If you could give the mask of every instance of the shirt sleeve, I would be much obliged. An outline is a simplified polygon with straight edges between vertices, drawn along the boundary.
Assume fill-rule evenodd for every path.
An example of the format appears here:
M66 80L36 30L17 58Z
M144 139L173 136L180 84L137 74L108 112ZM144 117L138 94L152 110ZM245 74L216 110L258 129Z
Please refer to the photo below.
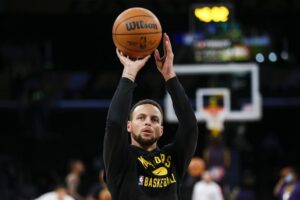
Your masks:
M106 173L107 178L115 175L121 170L126 167L123 166L127 164L129 149L129 145L127 129L127 125L128 117L130 110L134 88L137 86L129 79L125 78L121 78L113 97L108 111L104 140L103 148L103 157Z
M183 178L183 176L191 159L193 156L196 148L198 137L198 130L197 121L195 116L194 111L184 90L177 77L173 77L175 78L170 79L166 82L166 86L167 90L171 97L173 104L174 110L179 122L175 138L174 145L174 150L173 148L175 163L176 167L179 178Z

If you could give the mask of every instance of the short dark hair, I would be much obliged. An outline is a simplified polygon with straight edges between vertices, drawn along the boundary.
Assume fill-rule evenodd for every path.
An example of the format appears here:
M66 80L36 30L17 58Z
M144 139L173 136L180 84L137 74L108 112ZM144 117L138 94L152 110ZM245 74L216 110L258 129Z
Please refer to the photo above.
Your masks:
M134 104L131 109L129 115L129 120L132 120L132 115L136 107L141 106L139 105L150 104L158 108L163 118L163 112L162 108L159 103L153 100L149 99L144 99L142 100L141 100Z

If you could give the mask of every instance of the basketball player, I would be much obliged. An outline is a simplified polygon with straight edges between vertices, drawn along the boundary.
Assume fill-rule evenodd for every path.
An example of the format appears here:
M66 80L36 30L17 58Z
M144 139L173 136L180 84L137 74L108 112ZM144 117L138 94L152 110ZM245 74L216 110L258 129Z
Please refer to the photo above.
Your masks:
M106 132L104 140L104 160L107 184L114 200L180 200L180 185L187 167L194 153L196 146L198 134L198 129L196 119L192 108L182 86L179 82L173 68L173 53L169 37L165 33L163 37L164 51L164 56L160 57L158 50L155 50L154 56L157 68L164 78L166 88L171 96L176 114L179 120L179 124L174 142L161 148L157 147L157 141L163 134L163 115L161 107L154 101L146 99L140 101L130 109L131 105L133 92L136 85L134 82L138 73L148 60L150 56L134 61L125 56L117 50L117 55L124 67L122 76L114 95L108 112L106 128ZM131 138L131 144L129 144L127 136L127 130L130 134Z

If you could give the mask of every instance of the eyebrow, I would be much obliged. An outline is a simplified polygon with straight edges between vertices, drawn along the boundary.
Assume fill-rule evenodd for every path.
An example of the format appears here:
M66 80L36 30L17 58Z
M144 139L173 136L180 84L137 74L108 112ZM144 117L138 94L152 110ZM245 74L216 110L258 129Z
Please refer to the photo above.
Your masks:
M148 115L144 113L140 113L135 116L142 116L140 115L145 116L146 116ZM160 117L157 115L152 115L149 117L155 117L159 119Z

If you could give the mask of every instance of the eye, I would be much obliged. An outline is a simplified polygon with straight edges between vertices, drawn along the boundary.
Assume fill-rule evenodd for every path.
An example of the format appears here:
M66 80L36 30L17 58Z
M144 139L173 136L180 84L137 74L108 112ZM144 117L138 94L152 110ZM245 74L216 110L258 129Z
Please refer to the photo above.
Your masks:
M146 117L142 116L138 116L137 119L140 119L142 120Z
M153 120L151 121L158 123L159 121L159 119L155 117L151 119Z

